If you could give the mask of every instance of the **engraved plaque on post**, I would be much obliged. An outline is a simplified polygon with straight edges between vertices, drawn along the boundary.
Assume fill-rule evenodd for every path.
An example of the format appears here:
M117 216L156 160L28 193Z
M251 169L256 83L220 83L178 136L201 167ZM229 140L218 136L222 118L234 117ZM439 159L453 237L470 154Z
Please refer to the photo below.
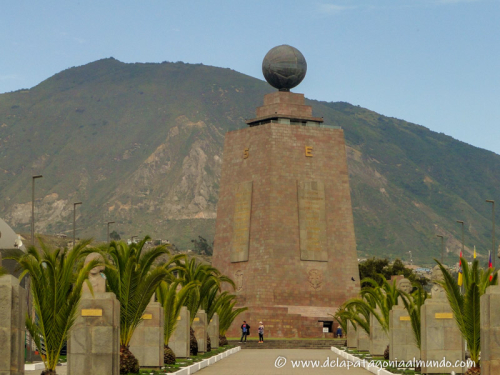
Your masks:
M252 181L238 184L235 187L235 198L233 222L233 230L231 254L231 262L239 262L248 261L249 238L250 230L251 205L252 193Z
M320 181L297 181L298 198L299 226L301 260L320 261L327 261L326 240L325 194L324 183Z
M435 313L435 319L453 319L453 313Z
M81 312L81 316L86 317L100 317L104 314L103 313L102 309L82 309Z

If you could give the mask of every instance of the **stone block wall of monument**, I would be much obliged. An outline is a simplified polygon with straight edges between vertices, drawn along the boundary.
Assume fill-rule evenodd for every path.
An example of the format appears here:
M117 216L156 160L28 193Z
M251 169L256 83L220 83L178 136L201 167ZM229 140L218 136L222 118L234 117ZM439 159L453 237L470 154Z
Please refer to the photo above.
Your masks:
M228 333L232 337L237 336L243 318L256 329L261 319L266 327L266 335L273 337L322 337L323 325L319 320L333 321L331 315L346 300L357 295L359 288L359 277L344 137L342 129L333 127L319 127L323 119L312 118L312 107L304 105L304 95L287 92L276 92L265 96L264 106L257 110L257 118L249 122L251 127L227 133L225 138L214 248L213 265L237 283L238 306L248 306L249 310L238 318Z

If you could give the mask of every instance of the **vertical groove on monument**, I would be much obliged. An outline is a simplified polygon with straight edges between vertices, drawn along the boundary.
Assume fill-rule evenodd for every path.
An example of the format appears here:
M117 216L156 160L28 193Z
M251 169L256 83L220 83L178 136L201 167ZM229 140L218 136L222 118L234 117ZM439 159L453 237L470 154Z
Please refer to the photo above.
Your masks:
M241 321L245 320L254 328L263 320L267 337L323 337L323 324L317 320L332 321L331 315L346 300L357 295L359 288L359 276L343 129L322 124L323 119L312 116L312 107L305 104L304 95L285 91L299 84L305 73L305 60L299 51L289 46L279 46L269 52L264 61L263 68L267 80L280 90L264 96L264 106L257 108L256 118L248 121L249 128L228 132L225 139L214 247L213 265L235 280L238 306L248 306L249 310L240 315L228 332L229 337L239 337ZM278 80L268 79L270 75L278 75Z

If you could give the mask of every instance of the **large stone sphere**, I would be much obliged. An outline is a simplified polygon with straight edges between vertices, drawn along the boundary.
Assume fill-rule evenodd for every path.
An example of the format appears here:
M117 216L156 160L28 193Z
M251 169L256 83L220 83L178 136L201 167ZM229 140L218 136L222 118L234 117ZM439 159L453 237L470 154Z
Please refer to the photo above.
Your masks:
M264 58L262 65L263 74L267 82L274 87L281 91L288 91L292 88L300 84L306 74L307 68L306 60L300 51L293 47L288 45L281 45L271 49Z

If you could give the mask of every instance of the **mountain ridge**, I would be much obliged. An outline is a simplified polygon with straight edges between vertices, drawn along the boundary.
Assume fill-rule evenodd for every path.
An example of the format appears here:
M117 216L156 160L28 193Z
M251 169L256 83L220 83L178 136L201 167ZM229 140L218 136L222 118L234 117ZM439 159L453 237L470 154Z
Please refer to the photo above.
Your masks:
M255 108L261 105L263 96L273 90L264 82L230 69L180 63L123 63L110 57L78 67L69 68L43 81L32 89L0 94L0 174L0 215L18 231L26 231L29 227L31 203L30 175L41 173L45 177L37 182L37 231L51 233L71 231L72 201L84 201L78 209L77 224L80 236L104 237L106 221L118 221L114 228L123 235L150 235L170 239L181 248L187 248L197 235L213 238L223 140L225 132L245 127L245 119L254 117ZM364 108L343 102L327 102L307 100L316 116L324 117L326 123L341 126L345 131L357 242L360 256L383 255L407 259L410 250L414 259L430 264L431 258L440 248L435 234L446 235L450 262L460 248L460 229L454 220L465 220L467 225L466 244L469 251L475 243L483 254L491 247L491 208L483 200L495 198L499 180L500 156L400 119L383 116Z

